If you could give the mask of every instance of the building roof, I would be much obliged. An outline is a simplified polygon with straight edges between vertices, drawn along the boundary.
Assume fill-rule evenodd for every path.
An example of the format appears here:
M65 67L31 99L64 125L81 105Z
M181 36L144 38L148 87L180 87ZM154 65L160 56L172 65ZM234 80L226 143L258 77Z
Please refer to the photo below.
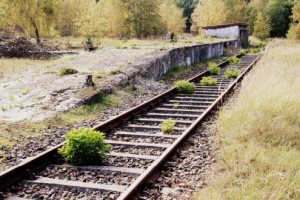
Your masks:
M233 23L229 24L224 24L220 25L208 26L202 27L202 29L216 29L229 27L234 26L248 27L248 24L246 23Z

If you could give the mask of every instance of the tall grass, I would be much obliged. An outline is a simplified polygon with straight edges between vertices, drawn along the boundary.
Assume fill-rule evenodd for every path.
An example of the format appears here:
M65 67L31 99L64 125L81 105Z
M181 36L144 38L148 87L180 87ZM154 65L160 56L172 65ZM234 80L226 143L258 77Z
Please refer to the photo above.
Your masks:
M300 199L300 87L300 43L283 40L274 40L271 44L262 59L250 74L244 81L239 93L233 101L221 111L218 121L218 126L217 133L219 140L219 145L220 149L218 162L215 167L212 184L195 195L195 199Z

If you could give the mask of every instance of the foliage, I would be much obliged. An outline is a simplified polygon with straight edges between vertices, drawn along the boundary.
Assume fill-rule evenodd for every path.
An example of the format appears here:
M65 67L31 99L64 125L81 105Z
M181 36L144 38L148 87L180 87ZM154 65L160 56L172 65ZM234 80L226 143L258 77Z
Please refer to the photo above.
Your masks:
M175 124L176 124L172 118L170 118L166 120L160 124L161 129L163 133L168 134L170 134L174 132L174 128Z
M200 82L201 85L204 86L216 86L217 84L217 79L216 78L208 77L203 77Z
M195 91L196 87L195 84L184 80L179 81L175 82L175 84L174 84L177 89L179 93L187 94L191 94Z
M230 57L229 60L230 63L233 64L240 64L241 61L242 60L236 57Z
M247 3L243 0L225 0L227 9L228 9L227 22L227 23L242 22L247 22L246 16L245 13L247 9Z
M110 152L111 147L104 141L105 137L103 133L87 128L81 128L79 129L70 131L66 136L67 143L61 147L58 151L65 159L73 164L78 165L83 165L98 164L104 159L106 154Z
M255 54L255 53L259 53L260 51L260 49L258 48L252 48L251 50L250 48L250 53Z
M227 68L224 75L226 78L236 78L241 74L241 70L236 67L229 67L231 68Z
M191 31L192 21L192 13L193 13L195 8L199 1L200 0L176 0L177 2L177 6L183 9L183 15L186 19L186 32L190 33L189 32Z
M162 21L167 30L168 33L174 32L175 33L182 33L185 27L185 19L183 16L183 11L175 5L173 1L167 1L163 3L162 3L160 7L160 14L162 18Z
M299 24L300 20L300 1L298 4L297 3L293 9L292 22L293 22L288 32L288 38L293 39L300 39L300 22Z
M291 1L283 0L269 0L269 1L267 5L267 13L270 19L271 28L270 32L270 36L273 37L285 37L287 33L290 26L291 20L290 15L291 17L292 13L293 4Z
M300 110L300 102L299 91L300 79L298 78L300 57L300 47L299 43L281 40L270 42L270 47L261 60L252 71L250 76L246 79L237 97L233 99L231 103L220 112L217 124L217 132L219 143L220 153L218 157L213 176L215 178L208 188L200 191L195 199L300 199L299 189L300 175L300 125L300 120L299 116Z
M200 31L203 26L211 25L215 25L225 23L228 15L228 11L226 7L225 1L221 0L203 0L198 3L198 4L192 15L192 20L194 23L192 27L192 29L196 31Z
M241 56L245 56L246 54L247 53L243 50L240 50L240 54Z
M61 76L75 74L76 74L79 72L75 69L69 68L65 67L67 68L62 68L59 73Z
M256 19L254 29L253 35L258 38L263 39L269 38L271 29L270 21L268 16L263 16L263 13L261 12L259 12Z
M216 63L209 63L207 70L211 73L209 74L215 75L219 75L221 68L219 67L218 66Z

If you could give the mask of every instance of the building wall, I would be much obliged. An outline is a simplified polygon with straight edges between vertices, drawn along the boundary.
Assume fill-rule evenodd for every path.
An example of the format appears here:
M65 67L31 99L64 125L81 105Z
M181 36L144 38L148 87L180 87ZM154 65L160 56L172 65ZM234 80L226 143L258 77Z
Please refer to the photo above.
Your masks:
M230 38L238 38L240 37L240 33L239 26L231 26L233 27L229 27L214 29L209 29L205 30L206 36L209 37L213 37Z

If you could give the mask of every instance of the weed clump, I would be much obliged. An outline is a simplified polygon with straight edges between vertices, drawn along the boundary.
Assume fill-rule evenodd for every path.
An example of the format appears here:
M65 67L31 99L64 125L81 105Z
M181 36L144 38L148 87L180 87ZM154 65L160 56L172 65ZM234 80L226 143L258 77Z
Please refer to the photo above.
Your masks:
M179 81L175 82L175 87L178 89L179 93L187 94L191 94L195 91L196 87L195 84L184 80Z
M240 54L241 56L245 56L246 54L247 53L243 50L240 50Z
M259 53L260 51L260 49L258 48L252 48L251 50L250 48L250 53L255 54L255 53Z
M208 77L203 77L201 81L200 82L201 85L204 86L216 86L217 84L217 79L216 78Z
M59 74L62 76L67 75L76 74L79 72L77 70L70 68L63 68L61 69Z
M230 67L232 68L228 68L225 72L225 78L236 78L241 74L241 70L236 67Z
M106 154L110 152L111 146L104 142L105 137L103 133L87 128L81 128L74 130L70 131L66 136L67 142L63 147L59 148L58 152L68 161L75 165L85 165L98 164L105 158Z
M24 88L26 89L22 90L22 94L25 95L29 93L29 89L28 88Z
M168 134L170 134L174 132L174 128L175 124L176 124L172 118L170 118L160 124L160 127L163 133Z
M210 74L215 75L219 75L220 73L221 68L219 67L218 66L216 63L209 63L209 65L207 69L210 73Z
M241 59L240 59L236 57L233 57L229 58L230 65L231 64L240 64L241 63Z

